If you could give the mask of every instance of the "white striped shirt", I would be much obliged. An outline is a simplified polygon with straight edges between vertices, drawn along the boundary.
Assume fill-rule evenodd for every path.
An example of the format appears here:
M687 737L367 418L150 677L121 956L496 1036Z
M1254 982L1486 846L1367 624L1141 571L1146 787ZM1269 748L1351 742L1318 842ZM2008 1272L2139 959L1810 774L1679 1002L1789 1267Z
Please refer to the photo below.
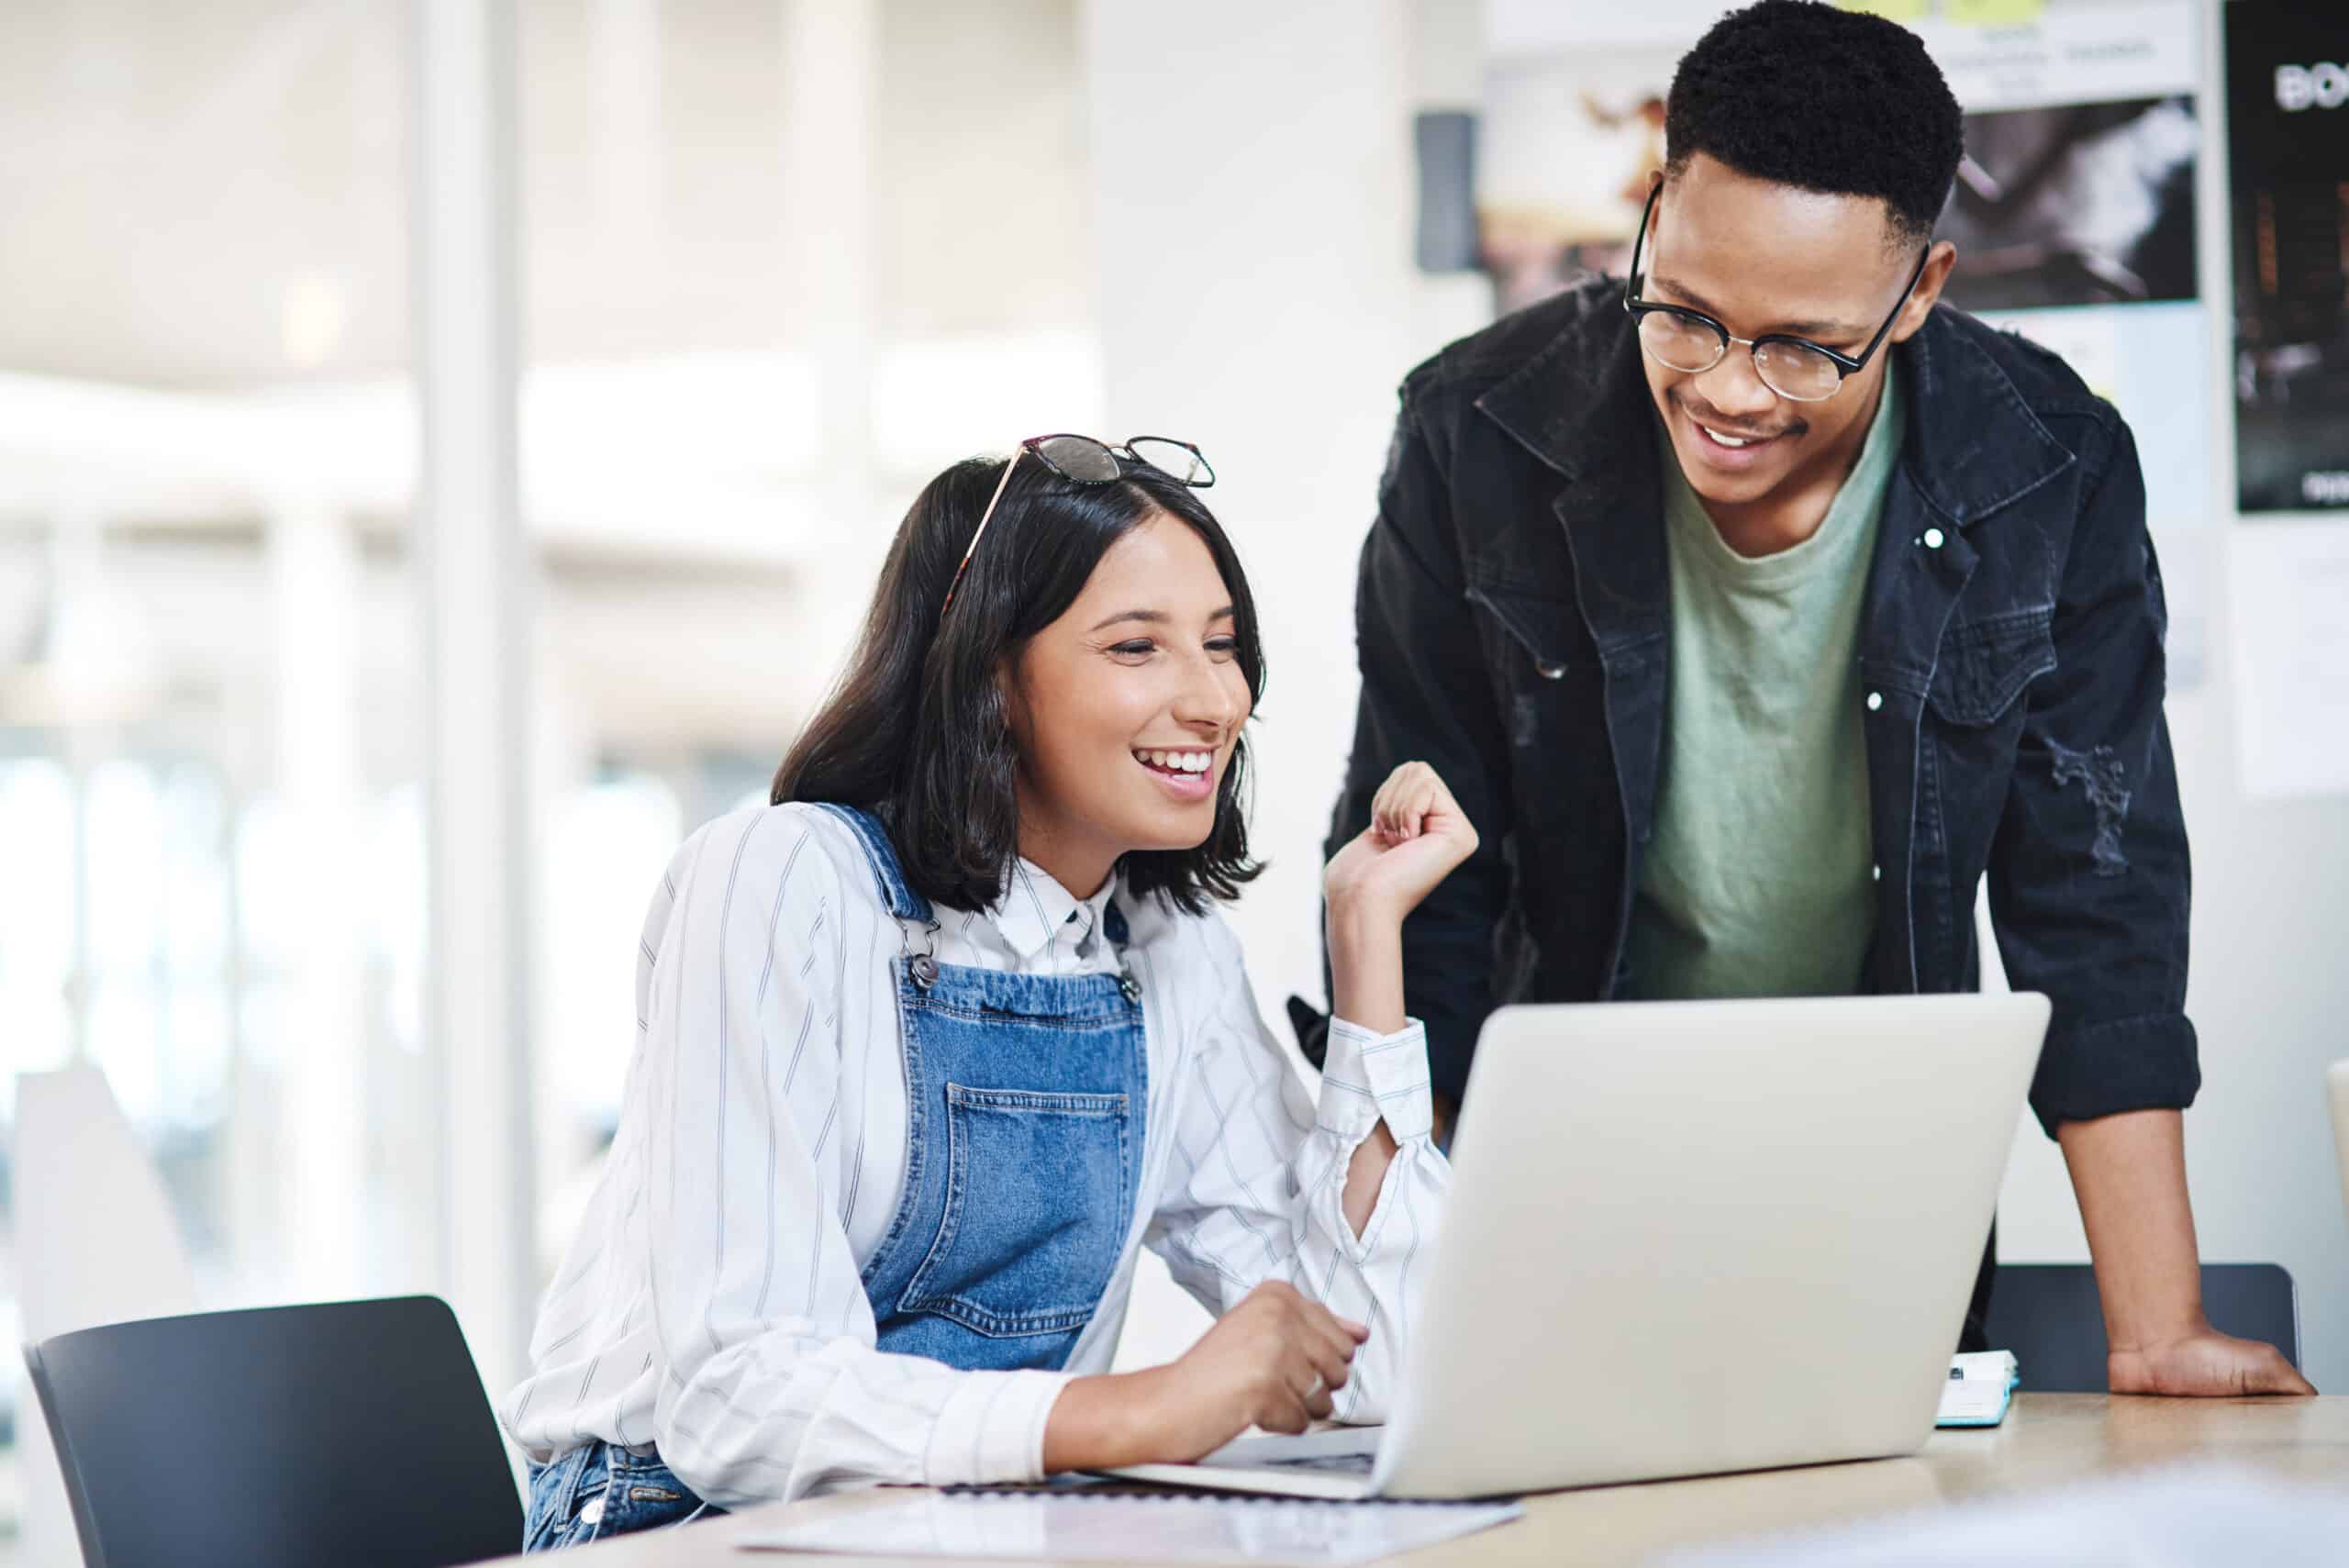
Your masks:
M973 1372L877 1349L875 1317L860 1279L896 1207L906 1175L907 1100L892 960L903 945L852 828L825 812L796 805L740 810L701 828L677 851L652 898L637 962L638 1033L618 1133L584 1223L541 1304L531 1347L534 1372L499 1407L506 1429L536 1461L596 1438L660 1456L703 1499L729 1507L864 1483L964 1484L1038 1479L1050 1407L1068 1378L1109 1370L1142 1245L1212 1312L1230 1308L1262 1281L1280 1279L1372 1329L1337 1407L1345 1420L1380 1419L1392 1397L1450 1171L1428 1137L1431 1112L1423 1035L1416 1021L1391 1038L1334 1023L1319 1108L1256 1011L1236 940L1224 920L1125 896L1130 962L1142 987L1149 1089L1137 1210L1108 1289L1062 1371ZM1038 975L1116 973L1117 953L1094 933L1110 890L1080 901L1023 860L998 906L978 915L939 909L938 961ZM1345 1223L1341 1194L1351 1154L1383 1116L1401 1145L1361 1237Z

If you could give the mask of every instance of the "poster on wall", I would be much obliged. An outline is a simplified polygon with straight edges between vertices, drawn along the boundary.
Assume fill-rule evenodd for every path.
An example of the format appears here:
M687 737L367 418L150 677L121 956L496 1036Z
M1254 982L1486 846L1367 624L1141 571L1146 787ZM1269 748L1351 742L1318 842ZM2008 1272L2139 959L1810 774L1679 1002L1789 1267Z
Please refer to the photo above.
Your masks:
M1965 153L1938 230L1960 255L1943 296L1954 305L2054 350L2131 423L2144 476L2148 522L2163 562L2169 616L2168 675L2173 691L2198 686L2206 674L2211 517L2219 504L2219 479L2209 458L2219 415L2209 315L2197 247L2196 185L2205 138L2197 92L2199 25L2192 0L2140 0L2120 4L2049 4L2008 26L1975 27L1932 16L1913 23L1964 106Z
M2174 690L2194 686L2204 677L2210 518L2219 499L2209 454L2218 416L2208 311L2196 241L2195 189L2205 136L2197 92L2199 28L2194 0L2002 5L1987 23L1948 6L1898 17L1923 39L1965 110L1965 156L1938 230L1960 253L1944 296L1953 304L2053 349L2132 422L2145 472L2149 522L2163 557L2170 615L2169 676ZM1532 304L1593 272L1623 272L1652 172L1664 161L1664 100L1679 55L1729 6L1657 6L1653 34L1638 34L1619 19L1602 48L1544 31L1534 10L1503 4L1497 34L1509 50L1488 61L1477 200L1480 251L1501 314Z
M1941 229L1962 251L1950 296L1976 312L2199 300L2193 193L2202 134L2196 111L2194 0L2140 0L2067 6L2002 6L1998 26L1968 24L1933 13L1912 21L1965 108L1966 153ZM1653 39L1593 47L1561 34L1553 42L1525 24L1503 30L1512 50L1487 62L1475 206L1482 247L1502 314L1535 301L1591 272L1621 270L1653 170L1664 162L1664 99L1678 57L1726 6L1664 6Z
M1976 313L2196 301L2199 295L2195 240L2194 183L2201 136L2190 92L1968 113L1965 119L1965 152L1938 232L1959 250L1944 296Z
M2349 792L2349 685L2341 679L2349 648L2349 51L2339 7L2231 0L2223 8L2224 76L2229 109L2230 238L2234 264L2234 405L2238 509L2246 516L2230 548L2239 754L2245 794L2258 800Z
M1487 68L1475 206L1480 258L1493 283L1497 313L1505 315L1550 296L1590 273L1623 274L1653 171L1664 162L1664 101L1679 53L1661 48L1538 54L1494 61Z
M2225 74L2229 111L2232 245L2234 258L2236 453L2239 509L2247 514L2349 508L2349 32L2339 6L2232 1L2224 6Z

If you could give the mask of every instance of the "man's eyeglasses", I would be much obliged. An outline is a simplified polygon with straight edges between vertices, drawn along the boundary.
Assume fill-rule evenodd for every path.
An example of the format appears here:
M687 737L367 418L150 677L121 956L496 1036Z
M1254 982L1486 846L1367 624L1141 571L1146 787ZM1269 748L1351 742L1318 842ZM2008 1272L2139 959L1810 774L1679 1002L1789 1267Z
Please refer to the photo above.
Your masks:
M1120 478L1130 465L1146 466L1183 484L1196 488L1210 487L1216 481L1213 472L1197 445L1167 438L1136 436L1115 447L1091 437L1073 434L1055 434L1024 439L1013 453L964 552L941 608L941 621L1020 457L1031 454L1052 473L1074 484L1106 484Z
M1932 250L1927 246L1893 310L1856 358L1795 335L1769 334L1754 339L1738 339L1716 319L1695 309L1642 300L1639 295L1645 236L1663 187L1661 182L1652 190L1641 223L1625 286L1624 306L1634 320L1642 350L1664 368L1689 374L1703 373L1718 364L1733 343L1749 348L1758 378L1776 395L1797 402L1820 402L1833 397L1846 378L1863 369L1883 341L1919 283Z

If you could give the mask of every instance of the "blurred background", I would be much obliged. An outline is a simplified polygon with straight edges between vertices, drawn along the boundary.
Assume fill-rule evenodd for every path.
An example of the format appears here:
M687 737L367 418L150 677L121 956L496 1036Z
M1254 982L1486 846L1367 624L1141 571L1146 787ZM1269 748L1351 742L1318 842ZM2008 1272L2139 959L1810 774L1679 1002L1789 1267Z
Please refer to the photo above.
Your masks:
M1475 203L1478 112L1609 50L1668 64L1725 6L1664 0L1631 16L1587 0L65 0L0 6L0 1333L17 1341L12 1074L95 1063L161 1171L203 1307L429 1289L456 1302L493 1395L518 1376L533 1296L568 1239L619 1111L638 924L666 854L699 821L753 798L835 671L896 516L938 467L1043 429L1167 433L1198 442L1263 606L1271 663L1256 819L1274 867L1236 913L1268 1018L1292 990L1318 996L1318 848L1352 730L1352 558L1370 517L1400 376L1421 357L1590 264L1606 265L1624 170L1653 131L1642 102L1555 96L1622 142L1599 174L1569 169L1602 210L1555 222L1516 189ZM2209 463L2165 556L2174 598L2193 606L2194 681L2171 705L2199 868L2195 994L2208 1087L2188 1128L2206 1258L2283 1261L2300 1281L2310 1375L2349 1389L2349 1262L2315 1069L2345 1047L2349 804L2337 795L2266 801L2240 780L2223 581L2232 514L2222 379L2207 393ZM2058 1156L2028 1129L2001 1211L2009 1257L2085 1257ZM2223 157L2164 165L2193 217L2180 289L2226 273ZM1129 1363L1179 1351L1202 1320L1154 1274L1129 1326ZM0 1379L0 1562L15 1517L8 1436L28 1408L19 1379ZM2218 5L2191 0L2196 69L2216 81ZM2210 103L2161 123L2197 147L2221 131ZM1522 176L1541 147L1494 147L1495 169Z

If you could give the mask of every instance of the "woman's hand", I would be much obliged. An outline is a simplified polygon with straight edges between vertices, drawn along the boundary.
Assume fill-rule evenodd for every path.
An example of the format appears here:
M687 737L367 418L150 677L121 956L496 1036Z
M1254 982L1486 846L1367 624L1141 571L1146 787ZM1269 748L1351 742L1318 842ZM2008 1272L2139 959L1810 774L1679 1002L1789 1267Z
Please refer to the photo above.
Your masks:
M1339 1016L1360 1027L1388 1035L1406 1027L1400 935L1402 921L1442 880L1476 850L1478 836L1438 775L1426 764L1414 762L1398 766L1374 797L1371 824L1330 860L1324 874L1333 1007Z
M1334 1315L1283 1282L1259 1284L1174 1362L1138 1373L1075 1379L1062 1392L1048 1419L1043 1456L1047 1472L1198 1460L1253 1427L1294 1434L1332 1413L1332 1392L1345 1384L1355 1350L1367 1337L1367 1328Z
M1325 891L1332 920L1381 920L1398 925L1446 875L1472 855L1479 844L1477 834L1438 774L1426 763L1412 761L1397 768L1373 798L1371 824L1333 856L1325 870Z
M1356 1350L1367 1338L1368 1329L1335 1315L1283 1282L1262 1283L1162 1373L1155 1421L1168 1458L1184 1461L1197 1460L1253 1427L1294 1434L1331 1415L1333 1392L1346 1384Z

